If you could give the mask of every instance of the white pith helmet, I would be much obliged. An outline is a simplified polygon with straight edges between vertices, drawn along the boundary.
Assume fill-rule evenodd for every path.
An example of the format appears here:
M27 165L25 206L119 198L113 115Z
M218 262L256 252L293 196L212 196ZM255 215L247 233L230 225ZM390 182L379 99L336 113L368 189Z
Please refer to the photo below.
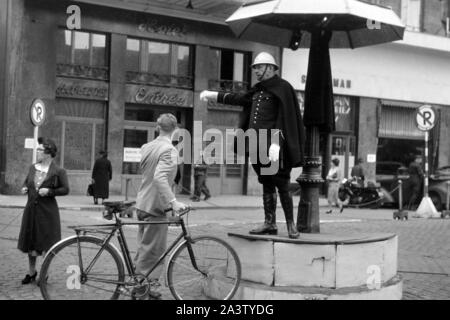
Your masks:
M276 63L274 57L270 54L266 52L261 52L256 56L252 65L251 66L252 68L257 65L264 64L274 65L276 71L280 68L279 67Z

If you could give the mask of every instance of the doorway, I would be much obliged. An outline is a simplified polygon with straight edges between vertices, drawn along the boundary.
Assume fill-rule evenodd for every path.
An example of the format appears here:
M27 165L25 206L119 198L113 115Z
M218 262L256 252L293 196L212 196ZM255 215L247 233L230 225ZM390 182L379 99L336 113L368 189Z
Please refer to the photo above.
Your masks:
M141 181L140 162L140 150L143 145L153 140L157 137L156 126L156 122L149 122L144 125L142 122L134 123L130 121L126 121L124 127L124 147L122 175L122 193L128 196L135 197L139 189Z
M355 137L350 135L345 135L331 134L329 137L329 144L328 155L330 155L330 159L327 162L327 166L329 169L331 160L335 158L339 159L339 168L340 168L344 178L348 178L350 176L351 170L355 163L355 144Z

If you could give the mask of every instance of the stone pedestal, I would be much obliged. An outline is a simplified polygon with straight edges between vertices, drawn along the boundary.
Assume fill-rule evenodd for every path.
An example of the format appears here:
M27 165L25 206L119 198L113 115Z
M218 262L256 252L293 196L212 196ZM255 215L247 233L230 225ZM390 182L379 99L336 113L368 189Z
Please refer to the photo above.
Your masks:
M402 298L402 280L397 274L397 259L398 239L395 234L348 234L344 236L331 234L301 234L300 239L290 239L273 236L262 236L230 233L228 241L238 253L242 267L242 282L234 298L239 300L270 299L320 300L331 299L371 299L396 300ZM220 285L220 281L215 281L211 286Z

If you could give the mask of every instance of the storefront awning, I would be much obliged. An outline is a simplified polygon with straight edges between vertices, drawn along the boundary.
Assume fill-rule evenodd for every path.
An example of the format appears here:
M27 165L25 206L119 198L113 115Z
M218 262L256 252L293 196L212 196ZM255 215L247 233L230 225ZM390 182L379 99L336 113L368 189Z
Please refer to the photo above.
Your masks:
M76 0L73 2L78 2L127 10L161 15L211 23L223 25L226 25L225 20L228 17L243 4L244 0L211 0L191 1L192 8L188 8L189 0L173 0L169 1L165 0Z
M390 100L382 99L381 102L382 105L385 106L403 107L406 108L418 108L425 104L426 103L408 102L402 101Z

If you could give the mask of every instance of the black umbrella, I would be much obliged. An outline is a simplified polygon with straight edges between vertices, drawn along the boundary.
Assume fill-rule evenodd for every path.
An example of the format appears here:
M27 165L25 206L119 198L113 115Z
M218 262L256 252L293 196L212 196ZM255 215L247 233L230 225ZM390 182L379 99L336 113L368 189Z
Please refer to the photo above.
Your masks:
M310 47L307 77L305 91L305 100L304 123L307 128L308 139L306 148L307 156L303 172L298 180L302 187L302 193L297 224L298 229L303 232L320 232L319 224L318 189L323 181L321 177L321 160L319 154L319 131L330 132L335 130L332 81L329 48L353 48L372 45L399 40L403 39L404 27L399 18L390 8L355 0L252 0L247 2L234 13L226 21L235 34L241 38L277 46L287 47L294 50L300 47Z

